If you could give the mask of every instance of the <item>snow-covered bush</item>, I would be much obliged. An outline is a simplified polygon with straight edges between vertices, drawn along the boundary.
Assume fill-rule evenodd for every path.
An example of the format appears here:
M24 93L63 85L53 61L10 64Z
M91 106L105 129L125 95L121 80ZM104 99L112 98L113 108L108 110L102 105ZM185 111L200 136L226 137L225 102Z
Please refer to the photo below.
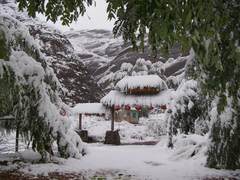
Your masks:
M240 150L239 146L240 140L240 125L239 121L240 107L239 103L236 102L240 102L239 96L235 99L229 95L229 91L223 95L225 95L224 101L217 94L211 104L209 112L210 119L211 124L210 129L210 144L208 150L207 166L211 167L220 168L225 168L236 169L240 167ZM238 95L240 95L240 91L238 89ZM220 108L224 109L219 112ZM236 103L234 107L234 103Z
M155 136L159 136L166 135L167 133L167 121L165 117L154 117L150 117L148 121L147 127L147 131L150 135ZM165 114L163 115L165 116Z
M175 146L174 152L171 158L171 159L176 160L182 159L197 158L201 158L205 156L207 151L208 136L207 135L203 136L195 134L185 135L181 134L179 135L174 137L173 140L174 148Z
M133 67L132 71L132 75L146 75L148 74L148 70L149 70L152 64L150 61L145 61L145 59L141 58L139 58L136 62L134 66Z
M175 93L173 99L170 104L171 114L171 116L177 129L178 127L180 131L180 133L183 133L188 134L189 132L194 133L194 122L197 117L198 117L199 113L196 113L193 109L198 97L197 90L197 82L193 80L188 80L190 81L183 81L178 88Z
M167 112L166 111L166 116L168 123L169 146L172 146L172 136L181 133L187 134L191 133L195 133L203 135L208 132L208 120L206 117L205 119L206 102L204 98L199 90L199 87L197 81L193 80L188 80L184 79L181 83L180 85L174 93L171 101L169 104L169 108Z
M31 142L33 149L38 151L42 156L43 160L47 160L50 154L52 154L52 143L57 140L59 153L63 157L81 157L83 149L81 138L71 129L70 121L59 113L62 108L66 108L59 97L60 85L53 71L46 63L45 58L40 51L37 43L29 33L27 28L22 23L15 19L4 15L0 15L0 53L0 116L12 115L15 119L13 125L9 128L15 128L15 124L19 128L19 132L27 141Z
M132 71L133 65L130 63L122 63L120 70L123 71L130 73Z
M185 72L182 73L176 76L169 76L166 81L168 87L176 90L181 83L181 82L184 78L185 74Z
M131 63L122 63L122 64L119 70L113 73L114 72L110 72L100 79L98 83L103 85L104 84L108 84L107 88L105 89L112 89L117 82L122 79L126 76L145 75L151 74L155 74L159 76L164 80L166 80L166 78L164 75L164 63L163 63L160 61L153 63L151 61L143 59L144 58L139 58L133 66Z
M200 87L199 83L196 79L196 61L194 57L194 53L191 49L190 54L187 58L187 62L185 66L185 72L175 77L169 77L167 81L168 83L172 83L172 86L176 86L177 88L169 105L170 109L166 112L168 120L168 130L171 139L172 134L182 133L186 134L191 133L195 133L203 135L207 133L209 129L209 119L206 118L207 102L206 98L204 97Z
M132 64L128 63L123 63L121 66L120 70L113 74L111 78L111 80L114 84L126 76L131 75L132 70L133 66Z
M156 61L158 62L153 63L150 68L149 70L149 74L157 74L164 79L163 77L164 77L163 73L164 75L164 63L160 61Z

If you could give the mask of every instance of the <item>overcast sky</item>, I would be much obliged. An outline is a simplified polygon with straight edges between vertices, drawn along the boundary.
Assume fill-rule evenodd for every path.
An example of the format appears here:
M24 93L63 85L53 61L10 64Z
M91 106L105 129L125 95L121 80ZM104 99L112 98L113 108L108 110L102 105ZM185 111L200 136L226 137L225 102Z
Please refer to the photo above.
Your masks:
M87 11L84 16L85 17L79 17L78 21L77 22L73 22L70 27L66 26L62 26L60 22L55 23L55 24L51 22L48 22L48 24L52 25L64 31L67 31L71 29L69 28L73 28L74 30L91 29L105 29L112 30L113 26L113 21L110 22L107 18L107 12L106 14L107 5L105 1L106 0L97 0L96 2L96 6L87 7ZM45 17L42 15L38 15L38 16L41 20L45 21Z

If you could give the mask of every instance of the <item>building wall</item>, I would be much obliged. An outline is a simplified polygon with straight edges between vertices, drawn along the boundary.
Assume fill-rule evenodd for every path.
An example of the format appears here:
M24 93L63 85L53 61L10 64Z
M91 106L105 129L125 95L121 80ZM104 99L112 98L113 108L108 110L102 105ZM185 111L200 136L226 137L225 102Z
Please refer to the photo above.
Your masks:
M114 116L115 121L118 122L124 121L124 120L134 124L137 124L139 121L139 113L135 110L131 110L129 111L122 109L121 110L115 111Z

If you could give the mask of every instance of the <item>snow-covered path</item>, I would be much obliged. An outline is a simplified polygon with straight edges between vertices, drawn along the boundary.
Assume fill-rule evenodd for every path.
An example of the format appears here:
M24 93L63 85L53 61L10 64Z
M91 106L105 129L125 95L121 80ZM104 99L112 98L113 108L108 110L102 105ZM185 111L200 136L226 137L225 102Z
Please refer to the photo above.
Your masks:
M74 159L62 160L62 163L58 164L36 164L28 166L21 170L26 173L46 175L50 172L73 173L79 173L90 179L96 174L102 177L107 177L107 179L112 179L118 175L115 174L131 175L131 179L158 179L169 180L176 179L180 180L191 179L203 179L207 177L236 177L240 176L240 171L224 171L211 169L204 167L205 157L201 155L191 158L186 159L181 157L180 160L178 155L184 153L178 151L166 149L161 143L155 146L141 146L137 145L115 146L99 144L88 144L88 154L80 160Z

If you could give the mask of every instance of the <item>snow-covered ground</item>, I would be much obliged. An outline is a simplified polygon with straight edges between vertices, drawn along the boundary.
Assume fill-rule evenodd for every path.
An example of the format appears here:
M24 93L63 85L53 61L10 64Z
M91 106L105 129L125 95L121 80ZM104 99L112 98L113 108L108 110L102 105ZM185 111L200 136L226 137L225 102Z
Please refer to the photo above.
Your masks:
M5 141L1 141L0 145L0 149L5 149L4 154L0 154L0 161L3 162L5 160L12 162L16 159L22 161L19 163L10 163L7 165L0 165L0 173L9 171L17 170L16 172L20 174L25 173L25 177L34 176L47 176L52 173L58 173L66 179L66 174L70 174L74 175L75 179L95 179L99 178L111 179L156 180L160 179L167 180L185 180L215 178L231 178L240 179L240 170L233 171L219 170L212 169L205 167L207 146L208 140L208 135L202 136L194 134L190 135L179 135L173 138L174 149L167 148L168 139L163 129L166 125L164 122L164 114L153 114L148 118L141 118L139 124L135 125L124 121L115 123L115 129L119 129L122 143L129 143L149 141L155 141L159 143L155 145L122 145L118 146L106 145L99 143L85 144L88 153L80 159L64 159L56 157L52 157L52 163L42 164L36 163L40 158L39 154L30 150L23 150L27 146L20 142L20 153L13 153L14 149L14 141L15 135L13 134L5 138ZM107 121L100 117L83 116L83 128L88 130L90 136L94 137L97 141L103 141L106 131L110 129L110 121ZM71 119L75 121L74 126L78 127L77 117L72 116ZM12 152L7 155L6 152Z
M197 179L203 179L209 177L225 177L238 179L240 176L240 170L235 171L217 170L204 167L205 161L206 143L207 137L195 135L190 135L184 136L182 135L175 138L175 149L170 149L166 148L167 139L164 135L160 138L160 142L154 146L143 146L131 145L115 146L99 144L88 144L88 154L81 159L55 159L55 163L41 164L27 164L21 165L19 171L28 174L47 176L48 174L52 172L80 174L87 179L93 179L93 177L102 177L109 179L125 177L121 179L158 179L171 180L176 179L180 180ZM33 159L35 153L29 153L33 156L29 159ZM8 169L14 168L14 166L9 166ZM26 156L29 152L27 153L22 153Z

